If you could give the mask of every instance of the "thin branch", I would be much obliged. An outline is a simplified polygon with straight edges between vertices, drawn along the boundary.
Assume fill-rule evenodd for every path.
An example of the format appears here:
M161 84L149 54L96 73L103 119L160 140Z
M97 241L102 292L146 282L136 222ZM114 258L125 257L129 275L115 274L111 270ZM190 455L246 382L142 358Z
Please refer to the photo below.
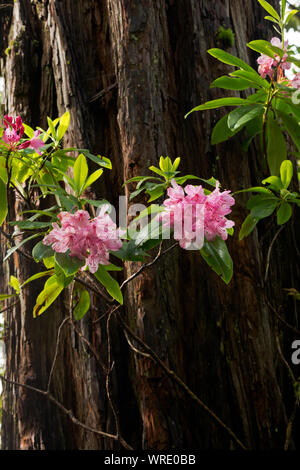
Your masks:
M292 428L297 412L298 404L298 400L296 397L294 404L293 410L290 417L287 425L285 442L284 446L284 450L287 451L288 450L291 438Z
M282 225L276 233L273 238L270 244L268 251L266 267L265 275L264 280L265 284L266 282L268 277L268 273L269 269L271 252L274 244L278 236L285 226L286 225Z
M0 374L0 379L5 382L9 384L24 388L37 393L41 395L46 397L60 409L63 413L67 415L72 422L82 428L97 435L119 441L118 436L101 431L95 428L93 428L83 423L77 419L74 415L71 410L69 410L52 395L49 391L45 391L32 386L8 379Z
M166 254L170 251L175 247L178 246L178 242L177 242L162 252L161 251L162 245L161 243L157 254L154 259L150 262L142 265L139 269L123 282L120 286L121 290L130 282L143 272L146 268L153 266L162 256Z
M7 311L20 303L20 299L18 299L15 303L11 304L5 308L0 311L0 315L1 314Z
M246 446L242 443L232 430L201 400L194 393L174 372L175 371L170 370L167 366L147 344L132 331L129 327L124 321L118 312L116 315L120 323L126 332L148 353L154 363L155 362L165 372L168 377L187 393L188 396L195 402L204 410L227 432L240 448L247 450Z
M284 325L295 333L299 335L300 335L300 330L299 330L295 327L290 324L280 315L279 314L269 301L267 299L267 302L269 306L273 312L276 316Z
M50 391L50 387L54 370L57 358L59 346L60 338L61 331L66 322L67 322L70 320L69 316L65 318L64 319L61 323L58 329L56 344L55 352L54 357L51 368L48 380L47 391L48 392Z

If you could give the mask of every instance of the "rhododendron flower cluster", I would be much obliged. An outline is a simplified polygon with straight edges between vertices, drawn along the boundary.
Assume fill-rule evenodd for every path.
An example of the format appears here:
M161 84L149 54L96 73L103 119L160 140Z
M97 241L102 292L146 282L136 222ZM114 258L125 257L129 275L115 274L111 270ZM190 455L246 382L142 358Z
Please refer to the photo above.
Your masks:
M69 250L70 256L75 257L81 260L85 260L85 264L82 270L86 267L94 274L97 270L99 264L109 265L109 251L117 251L121 248L122 244L120 237L122 234L110 217L107 213L109 207L107 204L102 207L98 216L91 220L88 211L83 210L79 210L72 214L68 212L61 212L58 216L61 226L56 223L52 223L53 229L42 241L46 245L52 245L52 249L59 253L65 253Z
M291 68L291 64L285 61L289 55L285 52L282 58L275 54L275 59L263 54L257 59L257 63L259 64L258 71L262 78L266 78L266 76L273 77L274 73L274 68L278 66L277 73L278 71L279 75L283 74L283 70L287 70ZM282 49L282 44L279 38L274 37L270 40L272 45ZM286 51L288 46L288 42L286 40L284 43L284 51Z
M32 139L26 140L21 143L19 142L22 137L24 133L24 128L22 120L20 116L15 119L5 114L4 119L4 123L5 129L3 135L3 140L10 150L13 151L19 149L31 148L35 150L40 156L41 154L40 149L46 144L40 139L37 137L40 135L40 131L36 130Z
M235 202L234 198L230 195L230 191L225 191L221 192L219 188L219 182L216 182L216 189L208 195L205 194L201 185L199 186L187 185L184 189L180 186L172 179L172 186L168 190L168 198L163 203L166 209L160 216L160 220L166 225L174 227L174 238L179 241L181 247L185 249L198 249L202 248L204 241L204 235L207 241L213 241L218 235L221 239L226 240L228 236L228 229L234 226L234 222L225 218L225 216L232 212L230 208Z

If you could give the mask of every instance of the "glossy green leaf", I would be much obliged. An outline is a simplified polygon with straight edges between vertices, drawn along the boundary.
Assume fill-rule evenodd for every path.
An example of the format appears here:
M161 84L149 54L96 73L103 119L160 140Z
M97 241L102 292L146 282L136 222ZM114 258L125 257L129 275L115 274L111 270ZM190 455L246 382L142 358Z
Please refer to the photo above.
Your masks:
M50 270L41 272L34 275L29 278L23 283L21 287L23 288L24 286L33 281L39 279L43 277L50 276L54 274L54 270L52 269Z
M270 46L272 45L266 41L260 40L254 40L256 41L252 41L247 44L248 47L255 51L268 56L274 59L275 57L275 55Z
M238 67L242 69L247 71L256 73L256 71L250 66L242 60L236 57L229 53L217 48L212 48L214 49L209 49L207 52L212 56L216 58L220 61L226 64Z
M116 300L122 305L123 303L123 296L119 285L117 281L104 269L102 265L99 265L99 267L97 271L94 275L97 279L105 288L111 297L112 297Z
M90 307L90 296L89 292L85 289L82 289L80 285L80 288L76 288L74 292L74 301L76 301L76 303L75 307L73 311L74 318L77 322L78 321L84 317L84 316L88 311ZM77 301L77 297L79 297L78 299Z
M6 218L8 210L7 203L6 185L0 177L0 226L2 225Z
M225 115L217 122L213 129L211 136L211 141L212 145L216 145L222 142L226 141L230 138L235 135L236 132L234 132L228 128L228 115Z
M60 266L64 273L66 277L68 277L73 275L77 273L80 268L84 266L85 262L84 260L81 260L73 256L71 256L67 253L55 253L55 259L56 263Z
M10 277L9 286L10 286L15 290L17 295L20 293L20 283L19 281L15 276L11 275Z
M278 111L278 113L281 118L283 122L285 127L290 135L298 150L299 152L300 150L300 127L298 122L296 118L287 114Z
M267 1L263 0L258 0L262 7L273 17L279 21L280 21L280 17L279 15L273 7Z
M55 253L50 246L47 246L42 243L42 241L40 241L40 242L36 244L32 251L32 255L36 262L41 261L45 258L48 258L54 256L54 252Z
M57 139L60 140L61 140L68 128L70 123L70 115L68 111L67 111L60 117L59 124L57 131Z
M254 229L260 219L257 217L255 217L250 213L246 218L243 223L240 230L239 235L239 239L240 241L244 239L243 238L247 237Z
M207 102L194 108L185 115L185 119L190 114L196 111L201 111L205 110L214 109L226 106L238 106L247 104L247 101L244 99L236 97L225 97L227 98L222 98L210 101Z
M91 174L88 178L86 182L83 187L82 191L83 191L88 187L92 185L93 183L99 179L103 172L103 171L104 170L100 169Z
M269 187L274 190L279 191L283 188L281 179L277 176L270 176L262 181L263 184L269 184Z
M284 224L289 220L292 215L292 208L290 204L286 202L282 202L280 206L277 211L277 224L280 225Z
M268 163L271 175L279 176L281 163L286 160L287 154L287 150L286 141L279 125L273 118L269 117L267 121L267 155Z
M251 72L243 70L235 70L234 72L230 73L230 76L234 77L238 77L246 81L250 81L250 86L254 87L254 85L256 85L260 88L270 89L270 85L268 81L264 79L259 75L255 72Z
M201 255L206 262L217 274L221 276L222 280L228 285L233 275L233 264L232 259L228 251L225 241L224 241L218 237L212 242L209 242L205 240L203 248L200 251Z
M87 179L88 173L88 167L85 156L81 153L77 158L73 169L73 175L76 188L77 196L81 195L82 189Z
M251 216L262 219L271 215L279 203L279 199L274 196L270 195L261 195L259 194L250 198L247 204L247 208L251 210Z
M289 160L284 160L281 165L280 170L280 175L283 188L287 189L292 179L293 175L293 166L291 161Z
M248 122L252 120L258 116L262 116L264 111L263 106L259 105L251 105L247 106L243 106L236 109L229 113L228 118L228 127L233 131L239 129L243 126Z
M247 80L240 78L232 78L227 76L223 76L218 78L211 83L210 88L216 88L216 87L229 90L245 90L252 86L248 79Z
M41 315L44 311L48 309L49 307L55 300L60 294L64 287L59 281L56 275L52 275L46 282L43 289L37 298L36 303L33 310L33 316Z

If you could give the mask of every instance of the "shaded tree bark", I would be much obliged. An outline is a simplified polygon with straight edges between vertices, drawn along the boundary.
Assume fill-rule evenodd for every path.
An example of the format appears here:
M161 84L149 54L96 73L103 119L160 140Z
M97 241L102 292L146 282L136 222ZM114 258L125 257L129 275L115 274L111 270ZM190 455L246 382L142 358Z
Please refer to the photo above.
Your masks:
M145 173L161 154L182 158L182 171L220 179L224 187L234 190L257 184L266 169L255 146L247 155L241 149L239 137L215 148L210 146L209 138L213 125L220 116L220 111L197 113L185 121L183 115L195 105L220 95L209 89L209 82L229 69L208 56L206 49L216 46L216 34L220 25L232 28L235 34L235 46L230 51L247 61L256 59L246 51L246 41L272 34L263 20L264 12L256 1L229 0L212 2L191 0L146 0L135 2L131 0L24 1L16 0L11 11L2 14L2 69L6 85L6 110L12 115L21 114L26 123L46 125L46 116L56 117L68 109L71 115L71 125L65 141L66 145L91 149L112 158L113 169L95 189L96 194L116 204L125 179ZM282 448L293 399L287 372L278 355L275 339L278 324L268 303L279 305L288 322L296 324L296 306L283 295L282 287L297 287L299 271L296 263L292 264L294 253L292 229L287 228L281 234L273 251L269 279L263 283L267 251L277 227L261 224L260 231L239 243L236 235L229 243L235 266L234 278L229 286L224 285L195 252L172 251L150 270L146 270L127 287L123 318L221 419L252 449ZM147 449L187 448L235 448L231 438L164 375L162 371L147 358L131 353L117 322L112 323L113 357L116 363L112 375L114 400L118 408L122 434L132 447ZM31 391L6 385L4 394L2 445L4 449L95 449L120 448L120 443L97 436L71 423L67 417L44 397L34 395ZM54 354L58 327L68 313L68 296L56 303L54 308L37 319L32 319L32 308L40 287L37 282L36 287L22 295L20 306L6 312L6 375L13 380L45 390ZM64 325L51 387L53 394L85 424L111 433L115 431L113 414L106 396L103 371L69 327ZM105 319L92 323L105 311L106 305L94 297L90 313L80 323L81 332L87 336L102 357L106 357ZM3 291L11 274L17 275L22 282L38 268L16 253L13 260L5 264L1 286ZM244 197L238 197L233 216L238 228L246 214ZM11 193L11 218L20 217L21 202ZM125 275L130 275L138 269L139 263L128 263ZM280 334L288 348L291 336ZM2 238L1 253L5 253L5 242Z

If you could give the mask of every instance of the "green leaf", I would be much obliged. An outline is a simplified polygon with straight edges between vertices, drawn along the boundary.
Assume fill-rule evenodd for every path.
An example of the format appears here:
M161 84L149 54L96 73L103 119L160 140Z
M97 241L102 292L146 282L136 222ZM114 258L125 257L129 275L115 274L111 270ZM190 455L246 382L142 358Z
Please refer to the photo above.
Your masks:
M41 272L34 275L29 278L23 283L21 287L23 288L24 286L33 281L41 278L46 276L50 276L55 273L53 269L50 270Z
M136 240L130 240L129 242L125 241L124 242L120 250L117 251L112 253L114 257L115 256L120 259L124 261L144 261L145 257L147 254L142 247L140 247L136 246L135 241Z
M19 281L15 276L11 275L10 278L9 285L15 290L17 295L20 293L20 285Z
M68 128L70 123L70 115L68 111L67 111L60 117L59 124L57 132L57 139L60 141L64 135Z
M55 259L56 263L60 266L64 273L66 277L72 276L73 275L77 273L79 269L85 265L85 261L69 255L68 253L55 253Z
M34 130L29 126L23 123L23 125L25 133L30 139L34 137Z
M177 183L177 184L181 185L185 183L187 180L194 179L198 179L196 180L200 179L200 178L194 175L184 175L186 176L178 177L174 178Z
M236 71L230 73L230 76L234 77L238 77L245 80L245 81L249 81L253 88L255 84L256 85L260 88L270 89L270 85L268 81L264 79L259 75L255 72L251 72L243 70L234 70Z
M213 129L211 136L211 141L212 145L216 145L222 142L226 141L230 138L235 135L236 132L234 132L228 128L228 115L225 115L217 122Z
M158 185L154 185L151 189L147 189L146 192L150 197L147 202L151 202L159 198L164 192L166 188L166 185L164 184L156 184Z
M0 156L0 179L4 182L2 183L7 184L8 180L8 178L6 166L6 158Z
M255 217L250 213L246 218L243 223L240 230L239 235L239 239L240 241L244 239L243 238L247 237L253 230L257 224L260 219L257 217Z
M32 255L36 262L41 261L45 258L48 258L54 256L54 252L55 253L50 246L45 246L41 240L40 242L36 244L32 251Z
M268 196L272 195L272 193L269 189L262 187L252 187L248 188L241 190L235 192L234 195L237 194L247 192L255 192L265 194Z
M102 265L99 265L99 267L97 271L94 275L97 279L105 288L109 294L110 295L122 305L123 303L123 296L119 285L117 281L104 269Z
M270 16L265 16L264 19L268 20L277 24L278 24L278 20L277 20L274 18Z
M251 82L250 84L249 80L245 80L241 78L232 78L227 76L223 76L218 78L211 83L210 88L214 88L216 87L224 89L233 90L244 90L250 87L251 87Z
M258 0L261 5L271 16L279 21L280 21L280 17L278 13L276 11L267 1L263 0Z
M279 176L280 172L280 167L282 162L286 159L287 155L287 151L286 142L280 127L274 119L269 117L267 121L267 155L268 163L271 175Z
M293 17L295 15L299 13L299 11L295 9L291 11L290 11L285 21L285 24L288 24Z
M290 218L292 214L292 208L290 204L284 201L281 204L277 211L277 224L280 225L285 224Z
M78 295L79 299L73 311L74 318L77 322L78 321L84 317L84 316L88 311L90 307L90 297L89 292L85 289L81 288L81 286L76 286L76 288L74 291L74 300L78 300L76 298Z
M0 179L0 226L2 225L6 218L8 210L7 203L6 184L4 183L2 179Z
M243 126L248 122L252 120L258 116L262 116L264 111L263 106L259 105L250 105L248 106L243 106L236 109L229 113L228 118L228 126L232 132L233 131L239 129Z
M18 296L15 294L0 294L0 301L6 300L7 299L12 298Z
M297 147L298 151L300 151L300 127L297 120L294 117L284 113L278 111L278 113L282 120L285 126L293 141Z
M212 48L214 49L209 49L207 52L212 56L216 58L220 61L226 64L235 66L247 71L257 73L253 68L240 59L222 50L217 48Z
M280 191L283 188L281 179L277 176L270 176L262 181L262 184L266 184L268 183L270 188L276 190L276 191Z
M83 187L82 191L83 191L89 186L91 186L94 182L98 180L101 175L102 175L103 171L101 168L90 175L87 180Z
M57 140L57 136L56 132L55 127L52 120L48 117L47 118L48 125L52 135L55 139L56 140Z
M217 274L221 276L222 280L228 285L233 275L233 263L230 255L227 248L225 241L224 241L218 237L212 242L209 242L205 240L203 248L200 251L202 257L207 263Z
M285 14L286 8L286 0L281 0L281 18L283 22Z
M257 196L252 196L249 200L247 204L247 208L251 210L251 216L261 219L270 216L278 205L279 201L277 197L270 195L255 195Z
M227 98L222 98L210 101L198 106L197 106L190 111L185 115L185 119L186 118L192 113L196 111L200 111L219 108L225 106L237 106L244 105L248 102L244 99L235 97L225 97Z
M23 220L25 221L13 221L8 223L11 225L17 225L20 229L31 230L39 229L43 228L47 228L51 226L51 222L43 222L27 220Z
M38 234L34 234L21 241L21 242L16 245L12 247L8 250L6 255L4 259L3 258L3 262L7 260L15 251L24 245L24 244L33 239L36 238L40 237L41 235L39 232Z
M36 299L36 303L33 310L33 316L41 315L55 300L59 295L64 288L64 287L59 281L57 276L53 275L45 282L44 288Z
M260 40L254 40L256 41L252 41L247 44L248 47L255 51L268 56L274 59L275 57L275 55L271 48L271 44L266 41Z
M81 196L82 189L87 179L88 173L88 167L85 156L81 153L77 158L74 165L73 171L73 175L76 188L77 196Z
M284 160L281 165L280 170L280 175L283 187L283 188L287 189L292 179L293 175L293 166L291 161L289 160Z

